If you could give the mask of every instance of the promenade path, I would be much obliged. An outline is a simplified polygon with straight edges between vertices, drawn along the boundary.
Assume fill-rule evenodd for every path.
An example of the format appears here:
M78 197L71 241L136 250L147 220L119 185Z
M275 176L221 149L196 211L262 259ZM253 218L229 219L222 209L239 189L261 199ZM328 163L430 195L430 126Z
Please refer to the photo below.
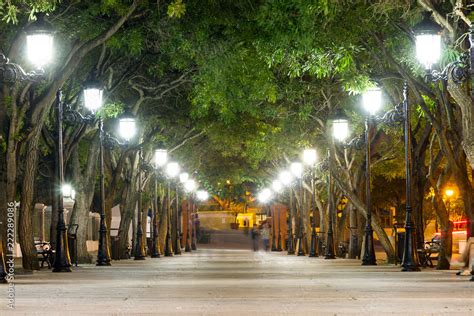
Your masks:
M254 252L242 249L235 250L202 248L190 254L139 261L128 260L116 261L109 267L97 267L93 265L82 265L71 273L56 274L45 269L39 272L17 276L16 287L16 309L13 314L6 310L6 286L0 284L1 298L0 315L20 314L78 315L101 314L115 315L146 314L166 315L170 314L195 315L380 315L388 314L415 315L447 314L452 315L474 315L474 282L469 282L467 277L455 277L455 271L443 271L427 270L417 273L401 273L399 267L388 265L361 267L359 260L310 258L306 257L288 256L283 253Z

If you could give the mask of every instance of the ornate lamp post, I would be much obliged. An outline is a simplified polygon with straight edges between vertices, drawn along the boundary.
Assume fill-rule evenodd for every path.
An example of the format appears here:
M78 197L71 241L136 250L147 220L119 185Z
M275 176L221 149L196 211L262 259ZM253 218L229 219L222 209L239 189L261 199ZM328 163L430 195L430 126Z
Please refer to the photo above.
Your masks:
M296 200L294 204L296 213L298 217L298 236L297 241L298 247L297 256L303 256L305 255L303 247L303 228L304 230L303 223L303 207L302 184L303 168L303 164L299 162L293 162L290 166L290 170L293 175L296 179L295 196L295 200ZM299 203L297 202L299 197Z
M291 188L291 184L293 180L293 176L291 172L286 170L283 170L279 175L279 180L284 186L288 187L289 199L289 212L288 219L289 225L288 223L287 250L287 255L291 255L295 253L294 247L293 230L293 197Z
M171 208L172 210L171 201L171 183L172 179L179 175L180 168L177 162L169 162L166 166L166 174L168 179L167 206L167 212L168 216L167 225L167 229L165 247L165 256L173 256L172 242L171 233Z
M195 181L191 179L187 179L184 185L185 192L189 193L188 194L187 213L186 219L187 217L186 230L186 239L185 252L190 252L192 251L192 247L191 243L192 235L191 231L192 229L191 210L193 202L192 201L195 189L196 189L196 183Z
M366 167L365 171L366 183L366 196L367 218L365 230L364 248L364 252L362 260L362 265L376 265L376 261L373 240L373 232L371 220L372 211L371 198L371 147L372 131L375 127L375 121L373 118L376 112L380 109L382 102L382 91L378 88L372 88L363 93L363 105L367 113L365 125L366 160Z
M277 217L278 226L278 234L276 244L276 250L274 251L282 251L281 234L281 228L280 215L281 211L279 209L278 214L278 219ZM272 187L273 191L277 193L281 193L283 190L283 186L282 182L278 180L274 180L272 183Z
M103 119L101 116L99 119L99 172L100 202L100 212L99 210L100 217L99 240L97 260L95 265L102 266L109 266L111 261L109 251L106 240L107 236L107 229L105 219L105 193L104 170L104 139L105 135L103 125ZM84 102L85 107L94 113L102 107L103 101L103 90L99 82L95 80L91 80L86 83L83 90Z
M53 46L53 40L54 28L44 18L44 13L38 13L36 21L32 23L25 29L27 42L27 54L30 61L38 70L27 74L19 65L11 63L5 55L0 54L0 81L11 83L28 80L33 81L42 77L43 73L43 67L52 60ZM56 249L55 258L52 272L71 272L71 265L67 240L67 230L64 218L64 210L62 189L57 189L57 193L58 223L57 221ZM56 92L56 110L58 138L57 139L57 159L58 163L57 170L57 184L58 188L62 187L64 179L63 152L62 124L63 118L63 104L61 101L61 91Z
M411 163L412 159L411 154L412 150L411 145L411 134L410 111L408 100L408 86L405 81L403 92L403 109L404 125L405 155L406 177L406 207L405 230L405 235L403 256L401 265L402 267L402 271L420 271L418 258L416 249L415 234L415 226L412 219L411 196L412 191L411 188Z
M196 216L197 216L196 212L197 210L195 205L193 205L194 218L193 219L193 231L192 246L192 250L196 250L197 249L196 244L197 246L197 233ZM196 193L196 197L198 201L203 202L208 200L209 198L209 193L206 191L202 190L198 190Z
M440 72L432 69L432 65L437 63L441 55L442 44L441 43L441 34L442 28L431 19L432 12L425 12L423 20L413 28L416 39L416 47L417 57L424 66L427 73L427 79L431 81L441 80L446 82L450 76L455 84L460 84L465 81L470 81L470 88L471 100L474 100L474 26L472 23L469 30L469 36L470 46L469 51L461 55L461 58L449 64ZM474 237L474 220L470 219L467 231L467 238ZM471 269L471 281L474 281L474 263ZM406 100L405 112L408 116L409 110L408 103ZM405 120L405 128L410 123ZM410 272L410 267L406 269ZM406 233L408 238L408 231Z
M155 164L154 177L153 207L153 218L152 223L153 230L151 258L160 258L161 254L159 240L158 215L158 207L159 203L157 194L158 192L158 169L164 167L168 159L168 154L166 149L156 149L154 159Z
M332 165L332 160L331 149L328 149L328 195L329 217L327 232L325 255L325 259L335 259L335 249L333 231L333 222L335 214L335 209L333 195L333 190ZM329 121L331 125L332 136L336 141L344 142L349 135L348 122L347 118L340 113L338 113L331 117Z
M309 166L310 170L310 175L311 179L310 183L311 187L311 202L312 220L311 227L312 231L311 236L311 242L309 254L309 257L317 257L318 255L317 243L316 224L316 212L315 189L315 176L314 171L315 165L317 158L317 154L315 149L305 149L303 153L303 160L305 164Z

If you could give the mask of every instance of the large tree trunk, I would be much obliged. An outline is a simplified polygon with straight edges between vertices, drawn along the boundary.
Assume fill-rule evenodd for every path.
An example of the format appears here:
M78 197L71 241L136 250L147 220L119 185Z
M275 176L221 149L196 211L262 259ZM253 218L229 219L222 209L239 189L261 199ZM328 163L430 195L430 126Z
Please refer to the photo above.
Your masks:
M78 147L75 147L72 154L72 167L73 183L79 193L77 195L70 222L78 225L77 236L77 250L78 262L83 263L92 263L92 258L87 249L87 227L89 219L89 214L95 190L97 158L98 142L93 140L90 148L89 149L87 160L85 164L85 168L82 172L79 158Z
M471 167L474 169L474 108L473 106L474 102L473 100L474 96L469 96L468 85L460 85L453 82L451 76L448 81L448 91L455 101L460 108L462 113L462 146L465 152Z
M24 176L23 180L19 221L19 238L22 254L22 264L24 269L29 270L39 270L39 265L36 250L34 244L33 221L34 203L33 201L38 159L38 149L41 127L36 126L36 127L25 147L26 151Z

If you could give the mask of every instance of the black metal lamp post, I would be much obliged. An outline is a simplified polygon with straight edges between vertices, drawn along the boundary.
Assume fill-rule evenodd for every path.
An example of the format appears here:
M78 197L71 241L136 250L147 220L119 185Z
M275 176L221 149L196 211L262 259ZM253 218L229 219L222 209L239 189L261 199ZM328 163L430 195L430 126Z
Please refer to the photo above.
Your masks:
M276 236L277 240L276 241L276 247L275 251L282 251L281 234L281 224L280 219L281 211L279 208L277 212L278 216L274 216L276 215L274 214L271 215L276 217L275 218L275 230L276 228L276 223L278 223L278 236ZM279 180L274 180L272 183L272 187L273 191L277 193L281 193L283 189L283 185L281 181ZM274 212L275 214L276 207L274 207L274 209L273 214ZM274 230L274 234L276 233Z
M304 230L303 223L303 204L302 185L303 167L302 163L298 162L293 162L290 166L290 170L293 175L296 179L295 194L295 199L294 208L298 217L298 229L297 246L298 244L297 255L299 256L303 256L305 255L303 247L303 239L304 235L303 234Z
M284 170L279 175L279 180L284 186L288 187L289 201L288 213L287 242L287 255L291 255L295 254L294 246L293 233L293 196L292 192L291 185L293 181L293 176L290 171Z
M31 63L35 66L35 70L27 72L18 64L10 62L7 56L0 51L0 84L15 84L18 82L29 81L34 82L43 78L44 72L43 67L52 59L53 41L55 30L44 18L44 13L36 13L37 20L29 25L25 30L27 41L27 45L28 57ZM0 248L0 283L6 282L5 277L7 274L5 263L5 251L2 244ZM58 183L57 191L61 191L60 190L62 183ZM60 192L58 198L62 198Z
M406 180L406 208L405 231L404 249L402 263L401 262L402 271L420 271L417 253L416 251L415 232L415 226L412 220L411 195L411 135L410 114L410 110L408 100L408 86L405 81L403 89L403 105L404 127L405 149Z
M197 248L197 232L198 228L197 223L198 218L197 211L197 205L193 204L193 211L194 215L193 226L193 233L192 246L192 250L196 250ZM198 190L196 193L196 198L199 202L203 202L208 200L209 198L209 194L207 191L203 190Z
M442 44L441 43L441 34L442 28L431 19L432 12L425 12L423 20L412 29L416 37L416 47L417 57L424 66L427 73L427 79L431 81L435 81L439 80L446 81L451 78L455 84L459 84L465 81L470 81L471 92L470 90L472 103L474 103L474 25L471 24L469 30L469 38L470 46L469 51L461 55L461 58L449 64L440 72L432 69L432 65L437 63L441 55ZM467 230L467 238L474 237L474 221L471 217ZM471 281L474 281L474 263L471 269Z
M317 154L315 149L308 149L310 148L304 150L303 155L303 160L305 164L309 166L310 170L310 174L311 198L311 210L312 214L311 231L312 229L311 238L311 242L310 246L309 257L317 257L318 255L317 243L316 224L316 212L315 189L315 182L314 184L315 176L314 171L315 165L317 158Z
M58 216L56 242L56 249L52 272L71 272L71 263L69 253L67 238L67 229L64 216L63 194L62 189L57 190ZM58 139L57 140L58 144L57 161L58 165L57 170L57 176L59 188L63 186L64 181L63 150L62 124L63 118L63 104L61 100L62 96L62 92L59 90L56 94L56 106Z
M377 110L381 107L382 97L382 91L378 88L372 88L363 93L363 103L364 107L367 112L365 127L366 160L365 176L366 178L366 203L367 213L364 244L364 252L362 260L362 265L376 265L376 260L374 247L373 232L371 220L372 216L371 193L371 149L372 131L375 127L375 122L373 118Z
M166 174L168 178L168 183L167 206L168 217L167 226L167 230L165 246L165 256L173 256L173 243L171 233L171 214L172 210L171 199L171 182L179 173L180 169L178 163L174 162L169 162L166 166ZM177 199L177 195L175 198Z
M166 163L168 158L168 154L166 149L156 149L154 158L155 162L154 180L153 205L154 208L153 213L153 221L152 219L153 227L152 247L151 258L161 258L161 253L159 239L158 216L158 208L161 203L158 199L157 192L158 194L158 168L162 168Z
M335 259L335 249L333 231L333 221L335 214L335 210L333 192L334 187L333 180L332 169L333 171L332 160L332 150L328 148L328 162L327 166L328 170L328 195L329 217L327 232L326 244L325 259ZM348 119L341 111L332 116L329 121L331 125L332 132L332 136L335 140L340 142L344 142L347 137L349 133L348 128Z
M191 231L192 221L191 223L190 217L191 213L190 210L192 206L192 201L195 189L196 189L196 183L193 179L189 179L189 175L184 176L181 173L180 177L180 181L185 184L184 185L185 192L188 194L186 212L186 239L185 252L191 252L192 250L191 239L192 238Z
M181 246L180 237L181 233L180 224L181 223L180 218L180 209L179 190L179 186L180 185L176 184L175 191L175 228L174 249L174 254L177 255L181 255Z
M107 228L105 218L105 197L104 164L104 145L106 134L105 136L103 119L101 116L99 119L99 168L100 204L100 218L99 239L98 252L96 264L98 266L110 266L111 264L110 253L106 243L107 233ZM99 82L95 80L92 80L85 83L83 92L84 96L84 104L93 114L102 107L103 100L103 89Z

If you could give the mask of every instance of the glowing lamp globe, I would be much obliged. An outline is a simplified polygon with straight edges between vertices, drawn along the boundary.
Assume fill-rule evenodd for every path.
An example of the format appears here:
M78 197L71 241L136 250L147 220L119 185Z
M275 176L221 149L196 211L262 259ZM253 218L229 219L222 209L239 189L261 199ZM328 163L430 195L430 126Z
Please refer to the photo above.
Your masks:
M269 201L272 195L272 191L270 189L266 188L265 187L258 195L258 199L261 203L265 203Z
M174 178L179 175L180 169L179 164L176 162L169 162L166 166L166 173L169 178Z
M441 54L441 34L442 28L436 23L431 19L432 12L425 12L422 21L413 27L413 31L415 35L416 41L416 54L417 58L422 65L427 69L431 69L432 65L435 64L439 61Z
M283 170L279 175L279 181L285 186L287 186L291 184L293 180L293 176L292 173L286 170Z
M196 196L198 200L203 201L207 200L209 197L209 195L207 191L202 190L198 190L196 193Z
M89 81L84 84L83 94L84 96L84 104L87 109L94 113L103 106L103 90L99 82L97 81Z
M364 92L362 97L363 101L363 105L366 112L370 115L375 115L376 112L381 108L382 104L382 90L377 87L373 87L375 88L371 88Z
M155 165L158 167L162 167L165 165L166 165L168 158L168 154L166 149L156 149L155 151L155 155L154 159L155 161Z
M314 165L317 159L317 154L315 149L308 148L303 151L303 159L304 163L310 166Z
M272 183L272 187L273 191L277 192L275 193L280 193L283 189L283 185L281 181L279 180L274 180Z
M196 188L196 182L194 180L190 179L189 179L185 181L184 184L185 191L189 193L194 191Z
M73 190L71 185L69 184L63 184L62 189L61 187L63 197L68 198L70 198L72 196L72 192Z
M185 172L184 172L179 175L179 179L182 184L184 184L188 181L189 177L189 174Z
M120 117L119 122L119 133L122 138L127 141L129 141L135 136L136 132L136 120L134 116L129 112L127 111Z
M349 135L349 124L347 119L337 119L332 122L332 132L333 136L337 141L344 142L347 138Z
M293 176L294 176L297 178L301 178L303 174L303 167L302 163L298 162L292 162L290 166L290 170Z
M42 68L51 62L53 55L53 46L54 30L51 24L47 22L44 18L45 17L44 13L37 13L36 16L36 21L32 22L25 30L27 43L27 56L30 61L34 66L38 68Z

